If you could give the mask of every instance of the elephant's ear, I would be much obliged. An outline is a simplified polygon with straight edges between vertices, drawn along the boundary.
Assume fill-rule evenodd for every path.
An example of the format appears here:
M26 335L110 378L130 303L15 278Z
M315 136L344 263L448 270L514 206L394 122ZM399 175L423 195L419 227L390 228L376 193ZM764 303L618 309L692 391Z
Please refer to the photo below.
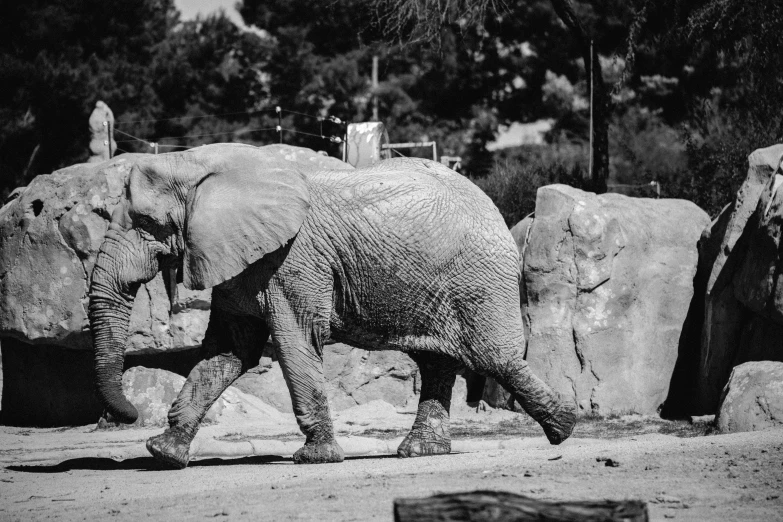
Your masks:
M221 283L239 274L252 263L283 246L297 234L309 209L309 191L302 173L292 169L272 168L263 169L257 164L246 159L239 162L232 162L223 170L208 175L188 192L187 210L184 235L183 283L189 289L205 289Z

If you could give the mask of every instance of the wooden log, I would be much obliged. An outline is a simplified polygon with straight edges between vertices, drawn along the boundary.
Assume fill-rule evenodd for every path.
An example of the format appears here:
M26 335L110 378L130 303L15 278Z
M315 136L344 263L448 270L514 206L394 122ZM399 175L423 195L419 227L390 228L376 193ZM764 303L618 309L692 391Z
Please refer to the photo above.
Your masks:
M619 521L636 522L649 521L646 503L638 500L622 501L601 500L596 501L548 502L511 493L494 491L476 491L463 493L441 494L425 498L395 499L394 504L394 522L445 522L472 521L476 522L507 521L523 522L532 521L563 522L600 522Z

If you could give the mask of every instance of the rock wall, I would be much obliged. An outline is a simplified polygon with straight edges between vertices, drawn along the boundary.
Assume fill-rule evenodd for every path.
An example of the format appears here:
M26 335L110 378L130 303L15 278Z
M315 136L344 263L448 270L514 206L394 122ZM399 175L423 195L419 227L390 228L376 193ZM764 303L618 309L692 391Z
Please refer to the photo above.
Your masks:
M535 373L561 393L576 400L580 411L601 413L622 412L655 413L666 399L686 316L690 305L697 262L697 242L702 231L710 222L707 214L689 201L632 198L615 194L597 195L562 185L551 185L538 189L535 215L524 243L522 308L529 327L527 359Z
M700 266L705 282L699 289L699 305L703 310L701 343L688 354L684 362L694 369L691 376L693 402L689 406L690 414L710 414L716 412L722 391L734 366L749 361L768 360L783 361L783 290L780 254L781 225L783 221L783 177L780 173L783 144L755 151L750 155L748 175L733 200L704 232L700 241Z
M135 155L123 155L107 162L75 165L48 175L38 176L19 196L0 209L0 336L12 337L30 344L43 344L75 350L91 350L87 309L87 293L95 260L114 208L120 201ZM169 321L169 302L161 277L155 279L140 289L133 308L128 353L141 353L198 347L205 330L209 307L209 292L189 292L180 285L181 302Z

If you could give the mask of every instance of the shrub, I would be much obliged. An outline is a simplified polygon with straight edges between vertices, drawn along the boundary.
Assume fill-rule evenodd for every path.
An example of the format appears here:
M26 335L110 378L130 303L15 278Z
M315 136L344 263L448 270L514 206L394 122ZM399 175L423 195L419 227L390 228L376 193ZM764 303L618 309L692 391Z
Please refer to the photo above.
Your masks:
M560 183L583 189L588 190L590 181L585 169L576 164L570 165L561 162L545 164L538 161L528 162L512 159L504 159L496 162L487 176L482 178L472 178L472 181L492 199L499 209L507 225L511 227L535 210L536 193L539 187L552 184Z

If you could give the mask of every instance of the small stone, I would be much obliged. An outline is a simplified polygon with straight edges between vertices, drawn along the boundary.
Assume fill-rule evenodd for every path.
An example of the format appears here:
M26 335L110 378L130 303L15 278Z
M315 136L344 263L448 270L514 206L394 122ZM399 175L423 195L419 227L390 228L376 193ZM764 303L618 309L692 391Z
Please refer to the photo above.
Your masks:
M618 460L607 457L597 457L596 460L598 462L604 462L606 467L618 467L620 466L620 462Z

